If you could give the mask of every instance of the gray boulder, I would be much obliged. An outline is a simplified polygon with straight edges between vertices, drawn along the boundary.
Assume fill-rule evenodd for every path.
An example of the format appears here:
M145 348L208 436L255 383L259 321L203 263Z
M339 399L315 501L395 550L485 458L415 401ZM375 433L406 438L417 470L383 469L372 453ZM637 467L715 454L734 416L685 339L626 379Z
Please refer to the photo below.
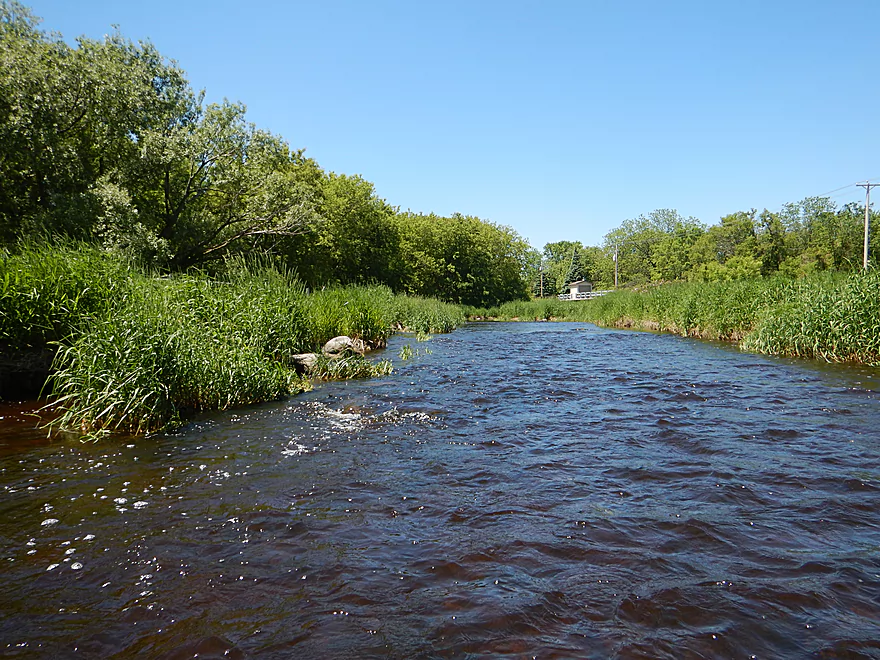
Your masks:
M322 352L329 357L340 357L350 353L363 354L366 348L363 340L357 340L347 336L338 336L328 341L323 347Z
M302 374L308 374L315 366L319 358L318 354L314 353L304 353L302 354L295 354L290 357L291 364L296 372Z

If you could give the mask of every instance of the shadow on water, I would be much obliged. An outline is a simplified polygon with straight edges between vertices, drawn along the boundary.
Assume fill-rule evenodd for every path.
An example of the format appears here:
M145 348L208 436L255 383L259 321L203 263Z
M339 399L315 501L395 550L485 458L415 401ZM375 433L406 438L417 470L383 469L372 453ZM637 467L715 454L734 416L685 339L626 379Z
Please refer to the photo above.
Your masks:
M426 343L395 336L385 354L396 361L396 375L378 380L329 384L292 400L199 419L178 434L86 444L22 439L0 445L1 654L10 657L431 657L877 657L880 649L880 411L874 385L877 371L746 355L726 345L576 324L474 324ZM397 356L407 342L417 351L410 361Z

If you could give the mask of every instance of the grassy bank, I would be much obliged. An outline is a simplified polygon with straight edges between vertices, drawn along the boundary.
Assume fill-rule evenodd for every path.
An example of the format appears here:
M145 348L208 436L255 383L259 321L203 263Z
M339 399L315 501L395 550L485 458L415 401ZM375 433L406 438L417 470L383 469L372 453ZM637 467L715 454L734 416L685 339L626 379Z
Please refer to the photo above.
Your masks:
M373 347L383 346L393 328L424 332L446 332L464 320L458 307L434 301L394 295L387 287L347 287L308 293L293 275L266 266L231 262L221 278L193 275L161 279L140 273L94 249L73 246L58 248L29 247L14 255L5 255L0 266L0 324L4 353L8 356L55 346L57 352L47 391L59 409L58 427L85 433L112 431L146 433L174 424L196 412L223 409L289 396L309 387L309 382L292 368L291 355L317 351L333 336L347 335ZM353 359L322 363L312 377L353 377L387 373L388 364Z
M495 308L467 310L469 318L490 318L498 320L547 320L591 322L606 326L671 332L686 336L738 341L744 349L769 354L880 365L880 274L874 272L867 274L823 274L797 280L778 278L705 283L676 283L657 286L641 291L619 291L594 300L574 302L547 300L508 303Z

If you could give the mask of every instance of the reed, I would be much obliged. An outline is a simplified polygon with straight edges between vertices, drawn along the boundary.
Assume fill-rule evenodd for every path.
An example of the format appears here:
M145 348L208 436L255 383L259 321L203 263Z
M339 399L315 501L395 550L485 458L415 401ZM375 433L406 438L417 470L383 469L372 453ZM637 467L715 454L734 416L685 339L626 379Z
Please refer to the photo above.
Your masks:
M109 257L97 249L72 244L42 245L34 243L23 243L13 253L0 249L0 338L6 350L20 350L44 346L48 342L61 340L81 330L84 323L106 312L128 296L132 279L127 268L121 261Z
M849 361L880 366L880 273L873 272L866 274L852 274L830 286L820 280L805 280L791 285L774 309L765 311L756 330L743 340L743 347L748 350L777 355L823 359L829 361Z
M400 296L383 286L334 288L308 293L292 273L281 271L258 259L230 261L219 277L196 274L162 277L141 272L99 250L84 246L50 246L28 245L13 254L3 253L0 269L0 344L7 352L51 346L58 348L48 386L57 415L55 427L92 435L114 432L142 434L174 426L194 413L236 407L290 396L311 386L291 368L291 355L318 351L333 336L348 335L376 348L384 345L394 327L430 332L447 332L464 320L459 308L430 300ZM353 358L320 361L311 378L317 380L379 376L390 372L390 362Z
M466 321L464 310L461 306L447 303L434 299L412 296L399 295L391 301L391 314L396 328L403 331L426 334L437 333L448 333Z
M547 320L592 322L605 326L672 332L680 335L740 342L742 349L769 354L880 365L880 273L852 274L823 273L796 280L781 277L723 282L670 283L639 290L622 290L588 301L564 301L544 300L508 303L492 309L467 309L469 318L492 318L496 320Z

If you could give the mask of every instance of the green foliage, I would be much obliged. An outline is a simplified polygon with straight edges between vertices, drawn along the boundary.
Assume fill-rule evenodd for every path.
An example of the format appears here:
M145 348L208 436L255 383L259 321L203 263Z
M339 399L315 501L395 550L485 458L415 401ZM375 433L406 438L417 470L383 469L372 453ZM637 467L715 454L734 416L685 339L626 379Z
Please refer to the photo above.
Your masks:
M58 37L40 32L37 19L14 0L0 1L0 233L6 240L39 232L86 238L93 235L99 204L91 189L100 178L120 163L137 161L140 137L156 127L156 119L170 113L189 88L179 68L165 61L150 44L135 44L116 33L100 41L81 38L74 49Z
M763 353L880 365L880 274L875 272L844 275L822 273L796 280L780 277L708 282L676 283L652 286L640 291L622 290L588 301L553 301L511 302L494 309L468 309L469 318L494 318L500 320L532 320L585 321L607 326L674 332L686 336L739 341L744 349Z
M370 361L361 356L354 355L342 358L331 358L319 356L315 365L310 371L310 378L314 380L340 380L360 378L371 378L387 375L392 372L392 363L388 360Z
M394 221L395 210L376 194L373 184L357 176L348 176L329 173L322 181L323 199L319 211L323 220L319 231L300 248L307 253L309 258L295 261L301 265L298 270L314 282L334 282L349 283L379 282L400 290L403 266L398 225Z
M462 307L439 301L435 299L399 295L395 297L391 304L391 313L397 328L404 331L427 334L432 333L445 333L450 332L465 321L465 317Z
M517 320L528 321L551 320L581 320L584 301L570 302L552 298L528 301L511 301L495 307L485 308L465 307L467 317L472 320L490 319L499 320Z
M484 221L474 217L455 214L450 218L402 213L395 217L400 234L401 252L405 275L403 289L410 294L440 298L448 302L469 305L486 305L508 300L527 297L529 272L532 264L532 250L524 240L512 229Z
M616 246L618 253L619 282L640 284L655 280L681 279L691 266L690 250L705 232L705 228L696 218L683 218L675 210L658 209L648 215L624 221L621 226L606 235L604 245L607 252L613 253Z
M787 283L778 298L780 304L764 313L755 332L747 337L743 343L744 348L758 352L789 356L819 358L831 361L853 361L880 366L880 275L876 271L865 274L859 272L843 278L815 277Z
M82 332L91 320L107 314L118 302L129 296L131 281L127 268L120 260L110 258L97 249L62 244L49 249L33 243L22 243L14 253L0 251L0 342L5 350L17 350L43 346L50 342L63 340L74 334Z
M50 384L60 414L56 426L86 433L120 432L147 433L174 424L195 412L228 408L289 396L309 385L291 369L293 354L318 351L332 337L345 334L374 347L383 347L393 328L408 327L421 332L447 332L463 321L461 309L444 303L397 295L384 286L333 288L309 294L292 273L273 267L269 258L234 258L226 261L221 278L198 274L157 277L141 273L95 247L30 245L0 260L0 345L6 349L59 347ZM390 363L368 361L358 357L320 362L314 374L315 379L362 377L387 373Z
M566 292L569 283L580 280L586 280L596 284L602 282L610 284L613 280L613 274L610 280L606 278L607 264L607 257L600 248L592 247L585 247L578 241L559 241L559 242L545 244L543 251L544 279L544 296Z
M143 266L166 272L186 272L192 268L220 272L227 256L271 252L312 288L346 284L383 284L399 292L441 298L454 303L487 304L526 296L529 276L534 269L534 251L511 229L458 213L449 218L400 213L377 195L372 184L360 177L324 173L316 163L278 137L247 122L245 105L226 101L206 106L176 65L165 60L150 43L135 44L116 33L100 41L81 39L73 46L38 29L38 20L14 0L0 0L0 243L10 244L29 236L71 237L99 244Z

